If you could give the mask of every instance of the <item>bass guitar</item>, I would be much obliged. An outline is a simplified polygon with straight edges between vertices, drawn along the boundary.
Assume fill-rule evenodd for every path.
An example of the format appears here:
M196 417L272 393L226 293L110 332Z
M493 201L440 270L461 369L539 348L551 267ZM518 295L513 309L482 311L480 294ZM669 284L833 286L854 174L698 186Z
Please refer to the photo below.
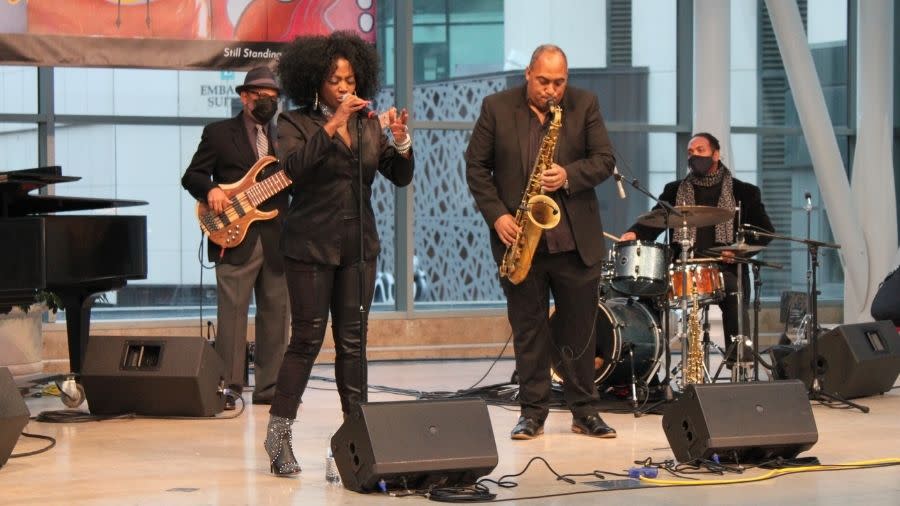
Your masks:
M229 204L221 214L214 211L204 202L197 202L196 212L201 229L208 238L223 249L236 247L243 241L250 226L254 221L271 219L278 215L278 210L266 211L259 210L258 206L293 183L282 170L260 181L256 180L257 175L264 169L278 160L272 156L264 156L257 161L244 177L235 183L218 185L229 198Z

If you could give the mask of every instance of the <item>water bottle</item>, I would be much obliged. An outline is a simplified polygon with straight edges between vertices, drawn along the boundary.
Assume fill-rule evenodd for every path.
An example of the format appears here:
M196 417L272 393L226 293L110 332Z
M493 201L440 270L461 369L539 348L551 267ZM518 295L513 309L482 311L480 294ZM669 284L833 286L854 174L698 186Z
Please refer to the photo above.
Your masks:
M341 480L330 444L331 439L331 435L328 436L329 444L327 448L325 462L325 479L328 484L340 484Z

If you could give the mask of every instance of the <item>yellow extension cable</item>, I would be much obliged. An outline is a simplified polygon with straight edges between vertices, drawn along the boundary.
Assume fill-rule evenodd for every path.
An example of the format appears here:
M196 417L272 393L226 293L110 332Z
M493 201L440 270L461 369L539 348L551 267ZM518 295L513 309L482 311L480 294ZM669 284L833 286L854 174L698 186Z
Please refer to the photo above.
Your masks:
M823 471L859 469L890 464L896 465L900 463L900 458L886 458L874 460L861 461L842 464L795 467L772 470L760 476L743 478L714 480L690 480L662 479L642 477L640 478L643 483L666 486L688 486L711 485L734 484L756 482L794 473Z

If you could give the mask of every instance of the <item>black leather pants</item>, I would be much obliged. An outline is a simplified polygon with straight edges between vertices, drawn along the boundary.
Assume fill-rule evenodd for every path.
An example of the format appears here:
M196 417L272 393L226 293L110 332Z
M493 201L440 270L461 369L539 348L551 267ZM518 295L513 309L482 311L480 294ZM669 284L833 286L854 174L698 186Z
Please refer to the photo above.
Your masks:
M332 327L336 353L335 364L335 378L343 412L348 413L353 405L366 400L367 382L365 361L361 359L361 325L366 324L374 290L375 260L365 263L363 299L365 303L365 312L362 316L359 309L358 244L354 239L357 232L354 219L345 223L342 264L337 266L303 263L286 257L285 267L291 308L291 337L279 373L270 414L291 419L295 418L315 360L323 343L329 312L332 317Z

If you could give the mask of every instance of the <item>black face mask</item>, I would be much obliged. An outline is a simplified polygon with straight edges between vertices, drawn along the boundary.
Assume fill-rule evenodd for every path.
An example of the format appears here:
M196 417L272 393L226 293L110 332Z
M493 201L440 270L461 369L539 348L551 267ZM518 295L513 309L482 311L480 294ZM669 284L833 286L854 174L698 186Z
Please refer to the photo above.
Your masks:
M273 97L260 97L255 100L253 109L251 113L256 120L264 124L269 122L275 114L278 106L277 99Z
M688 158L688 165L693 173L697 176L706 176L712 168L713 162L712 157L692 156Z

